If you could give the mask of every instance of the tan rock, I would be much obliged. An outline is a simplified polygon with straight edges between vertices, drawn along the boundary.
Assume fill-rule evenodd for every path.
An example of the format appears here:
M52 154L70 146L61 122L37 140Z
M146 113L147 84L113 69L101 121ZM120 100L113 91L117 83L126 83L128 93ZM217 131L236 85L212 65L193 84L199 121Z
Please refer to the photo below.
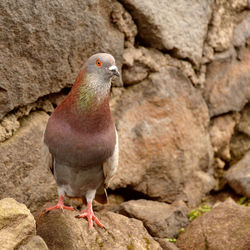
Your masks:
M202 171L210 168L212 161L212 150L207 130L208 124L208 111L205 103L199 92L194 88L190 82L181 72L169 66L166 70L159 73L151 74L149 79L128 89L122 96L120 102L117 103L115 114L120 141L120 160L118 171L111 184L112 189L124 187L129 187L134 189L158 200L172 202L177 199L182 199L187 200L191 204L197 204L203 195L211 189L213 185L213 178L208 174ZM195 184L191 183L195 180ZM188 195L188 192L193 194Z
M39 236L36 235L31 238L27 244L20 247L19 250L49 250L46 244L43 239Z
M17 201L25 203L32 212L43 205L46 202L57 199L57 191L54 179L47 166L42 162L41 155L42 136L49 116L43 112L34 112L21 121L21 126L16 133L16 134L6 141L0 144L0 164L1 168L0 175L0 198L11 197L15 198Z
M0 245L2 250L6 250L15 249L21 245L29 240L36 232L35 221L32 215L25 205L18 202L11 198L7 198L0 200Z
M165 203L161 202L146 200L133 200L126 202L122 203L120 207L121 207L120 213L121 213L127 216L141 220L149 232L153 237L164 238L175 238L178 234L180 228L187 226L189 222L187 215L189 210L183 201L179 201L170 205Z
M147 249L162 249L159 244L148 233L139 220L134 219L110 212L104 213L96 213L97 216L105 226L105 229L94 226L93 232L89 232L88 227L88 222L84 219L76 219L75 216L80 212L72 211L66 211L63 213L60 211L53 211L42 217L37 227L38 233L45 241L50 249L70 249L74 250L79 249L115 249L119 250L134 249L142 250Z
M60 91L64 87L72 85L79 71L89 56L100 51L112 53L116 59L120 68L124 43L124 35L110 23L110 16L113 6L112 1L100 0L81 1L47 0L44 2L24 1L4 0L0 2L1 15L0 18L1 27L0 34L0 80L0 119L8 112L17 107L29 104L35 102L39 97Z
M180 236L177 240L177 246L181 249L185 250L196 249L226 250L230 249L234 250L241 249L248 249L250 245L250 207L246 207L238 205L230 199L222 203L209 212L205 213L200 217L196 219L190 224L186 227L184 232L182 232Z
M231 166L227 172L226 173L225 178L228 182L228 183L235 192L239 194L247 197L250 198L250 150L239 162Z
M242 57L240 61L238 61L234 58L229 58L225 59L217 60L210 64L207 69L207 76L204 95L208 104L209 110L211 116L219 115L227 113L231 111L240 111L244 106L250 99L250 63L249 65L250 57L250 47L245 47L247 48L242 49Z
M231 159L230 150L230 141L232 136L234 132L234 128L236 124L236 115L228 114L229 115L220 116L213 119L212 120L212 124L210 128L210 132L211 142L216 156L228 161Z

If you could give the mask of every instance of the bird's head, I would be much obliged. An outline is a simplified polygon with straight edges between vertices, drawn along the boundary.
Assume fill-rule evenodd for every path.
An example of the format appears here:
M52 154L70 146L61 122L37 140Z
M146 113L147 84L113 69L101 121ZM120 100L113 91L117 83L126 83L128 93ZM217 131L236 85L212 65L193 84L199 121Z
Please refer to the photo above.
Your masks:
M98 82L101 84L106 84L104 83L110 82L110 81L113 75L114 76L120 77L120 74L116 65L114 57L112 55L105 53L99 53L91 56L87 61L85 65L87 75L91 77L91 80Z

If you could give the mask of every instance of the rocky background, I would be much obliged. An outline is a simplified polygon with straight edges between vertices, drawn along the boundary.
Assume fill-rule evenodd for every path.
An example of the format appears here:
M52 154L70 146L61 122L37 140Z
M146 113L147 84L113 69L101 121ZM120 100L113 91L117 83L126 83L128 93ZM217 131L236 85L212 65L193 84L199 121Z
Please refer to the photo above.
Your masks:
M189 249L249 249L250 243L250 49L250 0L150 0L72 0L68 1L58 0L35 1L31 0L1 0L0 5L0 199L0 249ZM88 232L87 221L74 219L73 212L54 211L43 217L36 229L35 219L48 202L54 203L58 200L55 182L50 172L41 160L41 139L48 117L69 91L80 69L88 57L96 52L108 52L115 56L123 77L114 82L111 95L111 105L120 138L120 162L118 171L108 191L110 195L110 204L106 206L95 205L96 212L107 229L95 228L93 232Z

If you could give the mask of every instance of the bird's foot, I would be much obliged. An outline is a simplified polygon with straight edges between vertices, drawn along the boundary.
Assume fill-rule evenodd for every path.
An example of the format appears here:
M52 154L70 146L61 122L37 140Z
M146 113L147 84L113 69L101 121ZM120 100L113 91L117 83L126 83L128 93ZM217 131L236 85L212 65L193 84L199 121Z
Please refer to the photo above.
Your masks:
M56 205L49 208L45 209L45 211L42 211L39 216L37 220L36 224L38 224L41 218L44 213L47 213L53 210L57 209L61 209L63 212L64 208L66 210L73 210L75 209L71 206L65 206L63 202L63 196L60 196L59 199L58 203Z
M102 224L95 215L92 209L92 204L90 201L87 205L87 209L82 211L79 215L75 216L77 218L82 218L87 217L89 224L89 230L92 230L93 228L93 219L97 224L97 225L101 227L101 228L105 228L104 227Z

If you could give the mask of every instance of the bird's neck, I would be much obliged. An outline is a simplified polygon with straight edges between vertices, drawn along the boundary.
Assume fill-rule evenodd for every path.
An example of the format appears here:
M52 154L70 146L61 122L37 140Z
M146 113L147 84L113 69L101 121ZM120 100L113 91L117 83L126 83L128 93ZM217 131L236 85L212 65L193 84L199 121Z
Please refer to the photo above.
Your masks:
M81 71L78 76L72 88L72 90L70 94L70 98L75 99L71 101L73 105L73 102L76 110L81 113L84 112L92 112L96 110L103 102L105 99L109 98L109 94L111 85L111 81L110 80L104 81L97 76L93 74L88 74L83 71Z

